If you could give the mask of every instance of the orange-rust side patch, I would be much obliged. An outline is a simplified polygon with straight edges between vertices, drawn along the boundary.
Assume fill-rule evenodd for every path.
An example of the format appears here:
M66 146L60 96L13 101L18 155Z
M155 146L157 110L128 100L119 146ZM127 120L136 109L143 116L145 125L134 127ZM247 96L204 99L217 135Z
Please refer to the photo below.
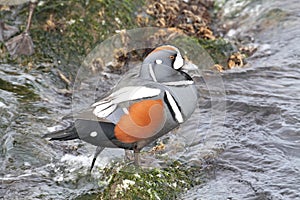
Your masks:
M154 135L159 131L160 131L164 124L165 118L162 100L142 100L144 101L137 102L133 104L129 108L129 113L122 116L120 120L116 125L114 131L117 139L124 143L132 143L150 137Z

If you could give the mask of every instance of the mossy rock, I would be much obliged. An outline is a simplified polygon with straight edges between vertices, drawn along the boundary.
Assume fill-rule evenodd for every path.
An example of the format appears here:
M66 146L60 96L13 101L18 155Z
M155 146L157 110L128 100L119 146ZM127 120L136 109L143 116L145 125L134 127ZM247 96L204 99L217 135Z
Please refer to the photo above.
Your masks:
M212 58L216 64L220 64L224 66L227 66L227 61L229 57L232 53L237 51L237 49L233 44L228 41L221 38L220 38L213 40L199 39L199 43L208 53Z
M116 30L127 29L131 29L137 27L137 25L134 13L144 4L144 1L138 0L130 0L121 1L113 0L85 1L87 0L69 1L60 0L56 1L45 0L42 5L37 6L33 16L32 25L30 33L34 43L35 49L35 54L31 56L21 56L15 60L13 59L10 60L6 57L1 56L2 62L19 63L33 62L38 63L44 62L47 63L54 63L60 65L72 64L73 67L79 65L86 54L92 50L97 44L115 33ZM28 6L24 6L19 12L18 16L23 22L19 30L25 29L28 12ZM3 50L3 46L0 46Z
M193 186L201 183L200 179L202 171L200 167L183 166L179 161L174 161L173 163L164 168L160 168L144 169L122 163L116 163L109 167L103 169L102 171L104 179L99 182L100 187L104 187L103 191L96 195L86 195L78 197L77 200L84 199L115 200L113 199L132 200L176 199L179 195Z

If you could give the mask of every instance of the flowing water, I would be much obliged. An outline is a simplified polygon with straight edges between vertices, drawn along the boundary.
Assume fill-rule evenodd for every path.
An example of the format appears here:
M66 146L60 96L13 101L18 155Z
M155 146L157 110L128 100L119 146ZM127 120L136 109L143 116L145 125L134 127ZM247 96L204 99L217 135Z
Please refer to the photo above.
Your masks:
M259 200L272 199L300 199L300 77L300 5L298 1L253 1L230 1L225 4L221 23L234 24L233 28L228 33L228 37L240 38L244 40L251 38L253 46L258 45L258 50L249 61L249 67L243 69L229 70L222 75L226 92L226 116L222 135L226 144L225 150L214 162L214 172L203 185L194 188L183 195L183 199L255 199ZM236 7L231 3L236 3Z
M259 0L246 1L228 0L223 8L220 24L234 25L225 37L232 37L250 42L259 49L248 61L248 67L229 70L218 75L203 73L204 83L199 80L199 86L201 93L199 108L184 126L171 136L167 148L168 155L173 158L179 158L191 165L206 164L204 157L207 153L216 152L217 157L208 163L213 168L202 185L192 188L179 198L184 199L217 199L300 199L300 71L300 5L297 0L286 2L276 0L257 1ZM42 66L29 72L19 66L0 64L0 143L1 147L0 158L0 199L72 199L79 195L97 188L98 176L96 169L91 177L86 174L94 150L92 146L80 141L70 142L48 142L40 137L52 126L59 122L62 116L71 113L71 96L63 89L66 85L57 77L55 69ZM104 150L96 165L102 166L114 159L122 157L124 151L116 149ZM98 84L107 85L103 90L108 90L120 76L112 75L108 79L103 77ZM176 147L177 151L171 151Z

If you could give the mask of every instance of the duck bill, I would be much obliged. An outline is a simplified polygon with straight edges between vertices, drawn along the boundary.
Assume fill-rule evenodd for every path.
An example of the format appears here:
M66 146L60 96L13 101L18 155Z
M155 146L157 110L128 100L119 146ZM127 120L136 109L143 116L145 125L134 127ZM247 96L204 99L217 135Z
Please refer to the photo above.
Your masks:
M194 71L198 70L198 67L194 64L190 62L187 62L186 60L185 65L180 69L187 71Z

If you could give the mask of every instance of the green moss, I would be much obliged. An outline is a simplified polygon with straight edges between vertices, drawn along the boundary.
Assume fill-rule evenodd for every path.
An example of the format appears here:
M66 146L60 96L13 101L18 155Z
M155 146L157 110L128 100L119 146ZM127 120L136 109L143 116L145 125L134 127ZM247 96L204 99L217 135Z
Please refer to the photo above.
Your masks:
M32 102L40 100L40 99L39 95L35 94L33 90L29 88L32 86L28 85L21 85L13 84L9 82L2 79L0 79L0 89L3 90L12 92L16 94L20 101L24 102L29 101L27 102Z
M96 199L122 199L126 200L139 199L174 199L181 193L192 187L193 185L200 184L200 180L195 180L195 177L199 177L199 174L201 174L201 169L199 168L188 167L183 165L179 162L176 161L171 164L165 168L143 169L132 166L124 165L118 166L114 165L103 170L105 180L100 183L100 185L107 185L104 190L100 193Z
M198 38L196 38L188 36L180 36L173 41L175 46L176 46L180 47L182 52L186 55L187 55L189 60L190 60L199 67L200 70L210 69L215 63L216 62L212 59L212 55L209 54L215 52L210 52L208 46L204 45L200 43Z
M230 55L237 50L235 46L234 46L229 42L221 38L217 38L219 39L213 40L199 39L199 42L202 46L209 54L211 56L215 63L220 64L224 66L227 66L227 61Z
M36 36L42 36L42 38L38 38L38 40L43 41L47 38L46 44L51 44L49 50L58 55L64 55L64 58L70 60L75 55L80 57L86 55L97 43L102 41L115 32L115 30L127 28L128 29L133 28L135 24L133 13L137 8L139 1L112 1L108 0L94 1L86 1L82 0L74 3L73 1L64 2L53 8L53 6L46 10L44 9L36 12L39 16L39 12L44 15L44 19L53 13L54 23L57 23L57 29L50 31L44 31L44 35L39 32L37 32ZM43 22L39 24L39 28L34 30L43 31L41 27L45 25L45 20L41 20ZM53 1L48 1L49 5L53 4ZM39 49L44 50L46 49L40 46ZM55 1L56 5L59 1Z
M202 69L210 69L215 64L220 64L227 67L227 61L229 57L232 53L237 51L237 48L233 44L226 40L220 38L213 40L201 39L189 36L184 35L178 37L172 41L174 45L180 47L184 54L188 52L188 59L191 59L194 63L199 65Z
M214 3L213 9L214 13L217 13L221 11L224 6L226 2L226 0L215 0Z
M85 0L69 1L61 0L55 1L45 0L42 5L37 6L33 16L33 20L31 30L31 34L35 47L35 54L31 56L20 56L15 59L10 58L5 50L3 43L0 46L0 51L4 52L0 58L0 62L4 63L19 64L26 66L30 63L34 64L45 63L52 63L52 65L60 68L63 72L68 73L72 76L78 69L83 58L98 44L110 36L115 35L116 30L127 29L132 29L139 26L137 22L135 13L143 7L146 1L136 0L127 0L123 1L113 0L107 0L89 1ZM198 41L213 59L215 63L225 64L229 55L233 50L232 45L222 39L213 40L199 39ZM21 30L25 29L28 12L28 6L24 6L19 13L19 17L23 22ZM191 47L198 43L194 37L190 41L194 43Z
M32 26L30 31L35 47L35 54L31 56L21 56L16 59L9 58L6 56L1 56L1 62L6 63L20 63L25 65L29 62L38 63L56 63L56 65L70 65L76 68L82 60L97 44L115 33L116 30L125 29L131 29L137 26L134 13L144 4L144 1L138 0L127 0L123 1L113 0L107 0L89 1L85 0L69 1L61 0L55 1L45 0L42 5L37 6L33 16ZM25 29L28 10L28 6L24 6L20 12L19 15L23 22L20 28L21 30ZM2 44L0 48L4 50ZM9 54L5 52L7 56Z

